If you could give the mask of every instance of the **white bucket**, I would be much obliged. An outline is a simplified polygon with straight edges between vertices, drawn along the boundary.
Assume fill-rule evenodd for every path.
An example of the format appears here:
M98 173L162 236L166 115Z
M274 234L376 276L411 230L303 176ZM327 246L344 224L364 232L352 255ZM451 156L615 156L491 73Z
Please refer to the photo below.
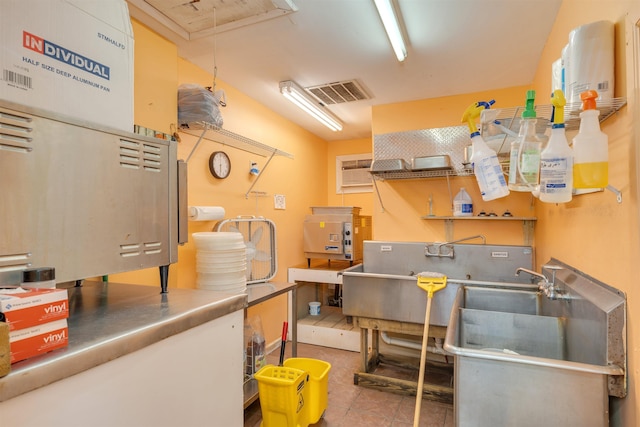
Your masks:
M309 314L313 316L321 315L320 314L320 309L321 303L319 302L309 302Z

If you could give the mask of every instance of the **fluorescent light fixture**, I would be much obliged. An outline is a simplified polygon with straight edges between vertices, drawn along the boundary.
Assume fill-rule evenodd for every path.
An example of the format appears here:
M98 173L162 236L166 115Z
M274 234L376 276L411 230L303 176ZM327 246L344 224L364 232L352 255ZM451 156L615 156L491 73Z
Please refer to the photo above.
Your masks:
M399 23L394 11L392 4L392 0L374 0L377 9L397 58L401 63L407 56L407 52L400 28Z
M293 81L283 81L279 83L281 94L300 108L333 131L341 131L343 127L342 123L326 109L321 106L320 102L316 100Z

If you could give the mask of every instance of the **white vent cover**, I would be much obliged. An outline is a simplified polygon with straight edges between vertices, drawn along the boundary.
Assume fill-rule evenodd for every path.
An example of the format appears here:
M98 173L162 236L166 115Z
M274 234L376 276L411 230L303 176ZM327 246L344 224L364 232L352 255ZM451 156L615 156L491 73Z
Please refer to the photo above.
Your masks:
M361 100L370 99L370 98L358 83L354 80L348 80L350 81L335 82L306 88L306 90L326 105L336 104L348 102L352 102Z

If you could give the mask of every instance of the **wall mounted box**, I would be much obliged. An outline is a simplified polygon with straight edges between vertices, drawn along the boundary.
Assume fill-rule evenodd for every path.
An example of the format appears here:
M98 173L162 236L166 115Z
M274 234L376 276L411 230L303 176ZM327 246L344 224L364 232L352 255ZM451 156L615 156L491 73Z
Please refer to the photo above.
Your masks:
M122 0L104 0L99 2L83 0L21 0L3 2L0 25L0 99L63 114L73 118L131 132L133 128L133 33L126 2Z

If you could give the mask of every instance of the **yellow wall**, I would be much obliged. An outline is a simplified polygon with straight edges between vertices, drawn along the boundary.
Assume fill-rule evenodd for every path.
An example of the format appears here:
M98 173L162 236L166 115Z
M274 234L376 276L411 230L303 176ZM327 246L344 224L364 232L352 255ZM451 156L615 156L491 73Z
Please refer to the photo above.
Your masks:
M640 19L640 4L636 1L590 1L564 0L549 40L541 58L535 80L535 87L541 91L549 87L551 63L560 56L562 47L566 44L569 32L579 25L605 19L612 21L616 26L616 54L615 95L627 97L628 105L613 117L602 124L602 129L609 137L609 183L622 191L623 202L619 205L611 192L579 196L569 204L559 206L542 204L535 205L538 224L536 231L536 240L545 243L537 248L537 262L540 266L551 257L557 258L626 293L627 297L627 333L629 393L626 399L616 403L614 410L616 425L634 426L639 424L638 413L639 406L637 389L640 358L639 298L637 282L637 263L640 258L638 215L638 190L637 186L638 168L637 152L638 140L638 76L634 76L633 61L639 52L640 46L636 45L634 55L631 31L634 23Z
M479 207L500 212L507 207L516 215L535 215L538 219L535 230L535 249L537 270L552 257L556 258L626 293L628 314L627 320L629 392L627 398L614 401L612 425L638 426L638 407L637 378L640 360L640 329L637 325L640 320L636 306L639 297L636 284L638 273L634 265L640 257L638 216L637 159L638 129L632 118L640 116L634 109L638 108L638 81L634 83L632 29L633 23L640 19L640 5L635 1L597 1L565 0L543 53L531 86L396 104L375 106L372 113L374 134L456 125L464 108L473 101L496 98L496 108L522 105L526 89L537 89L539 103L544 103L542 95L551 91L551 64L560 56L571 29L586 23L607 19L616 23L616 97L627 96L628 105L601 125L609 137L610 184L622 191L623 203L618 205L612 192L607 192L578 196L568 204L544 204L526 195L514 193L507 197ZM446 179L437 180L384 182L380 187L385 210L374 209L374 234L377 240L439 240L443 238L443 226L436 221L425 221L418 218L426 212L428 194L434 194L435 215L449 215L450 211ZM481 233L486 234L488 243L517 243L521 234L520 225L511 224L508 228L503 222L491 230L486 223L464 221L464 225L455 224L455 238ZM472 177L451 179L453 195L461 185L469 190L476 205L481 200ZM570 140L575 133L567 135Z
M638 87L633 82L630 23L640 18L638 1L619 0L605 1L565 0L544 50L533 82L529 85L480 93L377 106L372 109L372 129L374 134L458 125L462 111L473 101L495 98L497 108L521 105L527 89L534 88L540 95L549 91L551 63L558 58L572 28L601 18L616 22L616 96L627 96L628 106L602 125L610 140L610 183L622 191L623 202L619 205L611 192L579 196L566 205L546 205L532 199L530 195L518 193L491 203L482 203L473 177L452 178L450 184L453 195L464 185L475 201L475 208L500 213L508 208L516 216L536 216L535 241L537 269L550 258L555 257L625 292L628 299L628 324L629 396L614 406L614 425L637 426L638 399L636 391L640 338L636 305L639 297L634 285L637 273L632 264L640 258L637 194L636 128L632 119L637 108ZM311 205L353 205L363 207L363 213L373 215L374 238L378 240L428 241L444 239L444 223L419 219L427 213L427 199L432 194L435 215L450 215L450 196L446 179L379 182L384 212L374 193L343 196L335 194L335 156L372 151L370 139L327 143L282 118L219 80L218 87L226 91L228 106L222 111L226 129L294 154L294 160L276 156L254 190L267 192L267 197L243 197L252 180L247 171L252 160L264 166L265 159L211 142L204 142L189 161L189 204L224 205L228 217L239 215L262 215L276 222L278 233L278 280L286 280L286 268L304 263L300 226ZM136 123L166 131L176 109L169 97L175 97L177 85L184 82L211 85L212 75L177 57L175 46L134 22L136 45ZM522 225L518 222L494 224L469 221L455 225L455 238L481 233L486 235L488 244L522 244ZM194 287L195 252L191 242L180 248L178 264L171 267L170 287ZM209 176L206 165L209 154L216 149L225 149L233 162L232 176L223 182ZM284 300L279 300L263 310L268 343L278 337L284 310ZM154 269L153 274L143 272L117 276L131 283L157 284L157 273ZM185 158L192 149L195 139L183 134L178 157ZM287 199L287 210L273 210L273 194L284 194ZM213 223L189 223L189 232L209 230ZM150 78L159 79L158 84L144 87ZM158 76L158 62L165 68Z
M461 187L465 188L474 201L474 211L494 212L499 215L508 210L515 216L522 217L534 216L531 194L513 193L507 198L489 202L483 202L474 177L456 177L450 179L448 184L446 178L422 180L403 180L378 182L382 206L376 196L374 203L373 234L377 240L416 241L446 241L444 224L442 220L424 220L420 218L428 214L428 202L430 195L433 201L433 213L437 216L452 216L452 200ZM374 134L380 134L412 130L458 126L464 111L472 102L496 99L495 108L507 108L522 104L526 91L531 88L523 86L486 92L392 104L374 106L372 114L373 120L372 126ZM524 244L523 226L521 222L492 222L460 221L455 223L453 239L457 239L483 233L488 244Z

